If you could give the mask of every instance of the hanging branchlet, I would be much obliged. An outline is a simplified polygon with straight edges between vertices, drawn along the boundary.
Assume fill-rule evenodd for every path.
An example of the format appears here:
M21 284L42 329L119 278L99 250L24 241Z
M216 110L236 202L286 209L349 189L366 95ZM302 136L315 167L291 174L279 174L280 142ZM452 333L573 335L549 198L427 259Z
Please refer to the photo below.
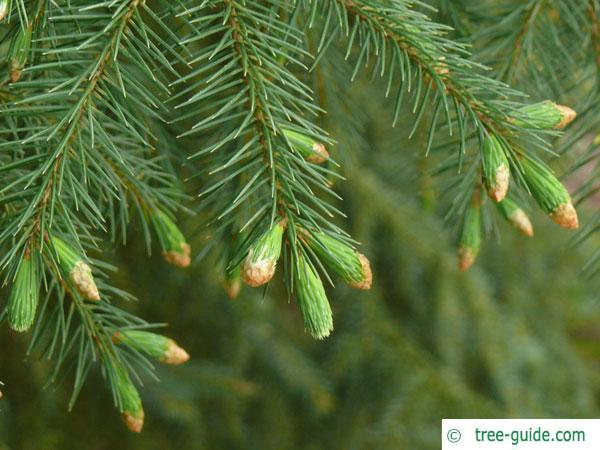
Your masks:
M250 248L246 257L242 263L241 270L241 275L244 282L250 286L257 287L262 285L270 281L275 273L276 265L281 253L282 241L283 233L287 224L286 220L282 220L275 224L255 241Z
M333 329L333 318L332 311L323 286L321 279L310 264L301 256L299 256L296 271L296 277L295 284L297 301L304 321L305 328L315 339L323 339L329 336Z
M165 213L158 209L152 216L153 224L163 249L162 255L167 262L175 266L183 268L188 267L191 262L191 249L189 244L187 243L183 234L172 219Z
M76 288L79 293L85 298L89 300L96 301L100 301L100 296L92 274L92 270L89 265L85 263L81 255L79 254L67 244L59 238L53 237L51 241L60 265L63 270L68 274L70 280Z
M32 32L32 23L25 27L18 27L15 34L12 39L7 53L10 78L13 83L17 82L21 77L23 69L27 62L31 48Z
M137 433L141 433L144 423L144 412L141 399L138 391L132 382L127 372L120 368L116 368L115 371L116 376L115 383L118 395L121 403L122 419L130 431Z
M372 283L372 273L369 261L365 256L354 249L344 242L325 233L319 232L312 233L304 230L301 235L308 243L325 266L337 274L347 283L354 288L369 290Z
M490 198L496 202L502 201L505 197L508 191L510 174L509 163L503 148L500 142L493 134L489 134L484 139L482 147L482 158L483 180L487 191Z
M37 251L31 251L23 257L19 264L9 298L7 308L7 317L9 325L13 330L20 332L26 331L34 324L39 297L39 264Z
M291 144L294 149L307 161L316 164L320 164L328 160L329 154L325 147L322 143L316 141L312 138L298 132L287 129L283 129L283 133L286 138Z
M150 29L166 30L162 20L145 1L127 0L88 7L84 2L12 2L12 27L6 52L7 78L19 83L3 87L2 117L5 128L13 131L3 141L12 151L2 153L2 225L0 245L13 249L3 256L3 269L14 275L10 304L4 316L14 329L26 330L33 323L31 348L56 361L51 380L59 379L69 371L74 374L72 403L76 399L93 364L101 366L129 427L139 432L143 424L143 412L138 394L125 371L127 348L111 345L110 339L115 329L132 329L144 322L107 302L89 308L81 299L99 300L100 296L85 253L77 243L77 235L93 241L107 231L126 238L126 225L137 209L145 231L150 226L147 205L175 206L180 198L174 188L175 176L167 167L163 151L153 145L169 132L164 122L167 74L177 75L171 66L170 44L159 37L155 43ZM35 311L42 279L49 299L37 320ZM182 353L171 345L162 356L167 362L182 361ZM11 1L0 0L0 15L10 15ZM143 366L148 367L147 356L139 352L134 358ZM64 241L53 236L60 230L68 234ZM127 294L114 288L113 296L128 298ZM28 248L31 254L22 254L20 248ZM73 302L62 300L72 294Z
M0 21L4 20L6 17L10 15L10 12L12 0L0 0Z
M578 228L578 218L577 213L573 205L568 191L545 164L528 158L522 158L521 163L523 172L523 176L531 194L538 204L552 219L552 220L563 228L572 229Z
M517 203L506 197L504 200L496 204L498 210L507 222L522 234L531 238L534 234L532 223L526 213L521 209Z
M464 220L459 243L458 256L458 267L460 271L466 271L473 265L479 252L482 236L481 210L480 203L480 194L477 188L473 195L470 203L465 213Z
M113 342L125 345L131 348L145 353L159 362L171 365L179 365L189 361L189 354L172 339L152 332L141 330L123 330L116 332L113 336Z
M551 101L545 101L525 106L519 110L519 116L514 119L515 125L525 128L544 129L550 129L561 130L571 123L576 117L576 112L567 106L559 105Z

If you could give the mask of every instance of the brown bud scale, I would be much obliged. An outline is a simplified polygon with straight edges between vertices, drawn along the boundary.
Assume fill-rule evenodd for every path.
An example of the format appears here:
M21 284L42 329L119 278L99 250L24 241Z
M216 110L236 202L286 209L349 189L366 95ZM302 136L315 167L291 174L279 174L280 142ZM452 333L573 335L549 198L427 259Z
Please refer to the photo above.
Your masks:
M324 145L315 141L312 148L314 153L306 158L307 161L316 164L320 164L324 162L329 158L329 154Z
M251 287L258 287L270 281L274 275L276 267L276 262L272 260L263 260L252 262L251 259L251 255L249 255L242 265L241 270L241 275L244 282Z
M571 202L560 205L550 213L550 216L554 222L564 228L571 229L575 229L579 226L578 222L578 218L576 210Z
M556 105L557 109L561 112L562 117L561 121L555 126L555 129L560 130L564 128L572 122L576 118L577 114L574 110L566 106L560 105Z
M476 259L476 253L471 248L467 247L461 247L458 251L458 267L461 272L465 272L472 266Z
M88 300L99 301L100 297L99 292L93 278L91 268L84 262L81 260L76 262L70 272L70 278L80 294Z
M123 420L126 425L130 431L137 433L141 433L144 423L144 412L142 409L137 416L132 413L126 410L122 415Z
M190 357L188 353L182 348L173 340L169 338L168 346L166 351L164 357L160 359L160 362L171 365L179 365L184 363L188 361Z
M191 248L187 243L183 242L179 245L181 246L181 252L170 250L172 251L166 251L162 253L164 259L169 263L177 267L184 268L188 267L191 263L191 258L190 256L191 252Z
M501 164L496 170L495 179L495 183L493 187L489 190L489 195L495 202L499 202L503 200L506 196L508 191L509 185L509 181L510 173L509 169L505 164Z
M533 227L531 222L529 218L523 210L518 209L511 215L509 219L514 228L515 228L524 235L530 237L534 235Z
M362 281L355 283L350 283L351 287L358 289L367 290L371 288L372 282L372 272L368 258L362 254L358 252L356 252L360 261L362 269L363 277Z

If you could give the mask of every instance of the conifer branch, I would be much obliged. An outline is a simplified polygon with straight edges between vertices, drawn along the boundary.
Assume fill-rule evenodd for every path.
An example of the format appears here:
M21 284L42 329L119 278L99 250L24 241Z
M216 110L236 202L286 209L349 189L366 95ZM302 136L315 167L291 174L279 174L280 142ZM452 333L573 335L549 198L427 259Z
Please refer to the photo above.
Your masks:
M126 416L126 423L135 431L142 429L141 403L128 373L134 373L132 363L151 371L150 363L137 352L131 359L112 344L112 336L118 329L148 325L107 303L111 295L127 299L128 295L102 282L102 300L90 267L84 259L87 249L97 244L97 231L115 231L119 226L125 231L129 216L128 198L133 198L143 223L152 220L164 251L172 258L186 251L179 232L169 218L160 216L162 208L172 208L176 203L172 177L160 165L161 155L152 155L150 123L155 123L167 109L160 97L166 93L165 74L175 72L162 54L164 42L146 28L145 19L161 24L159 16L151 14L143 20L139 10L149 11L142 0L91 4L82 0L50 8L42 21L36 16L27 29L34 39L22 39L19 23L15 25L14 52L19 72L9 87L11 96L0 111L8 137L0 146L10 150L7 182L2 186L0 202L8 213L2 216L1 244L13 243L2 259L2 265L13 278L15 292L29 293L33 301L25 304L18 294L8 306L9 325L24 332L35 319L39 283L19 268L40 252L44 267L33 266L46 280L48 295L33 330L32 347L40 346L46 355L56 360L54 379L74 352L75 381L72 402L80 391L92 361L98 361L115 398L115 403ZM105 265L96 260L93 274L98 276ZM134 411L128 411L133 397L137 397Z
M575 118L574 110L551 101L527 102L521 90L546 98L575 92L569 70L586 58L581 70L590 73L589 50L598 46L597 2L529 0L503 20L471 37L496 51L470 54L465 43L451 39L452 29L429 19L429 4L402 0L307 0L300 2L237 0L132 0L15 1L9 17L7 72L12 82L0 85L0 249L0 267L12 289L1 319L17 332L33 329L32 348L55 361L54 379L74 366L74 400L94 361L98 361L126 423L134 431L140 431L144 413L136 386L138 369L153 372L148 358L177 365L190 356L170 339L145 330L151 325L109 303L131 297L111 284L108 272L115 269L100 260L90 260L107 238L114 242L119 231L124 242L132 212L137 213L147 247L156 235L165 261L181 268L192 264L191 249L171 214L182 197L175 188L179 176L187 175L191 191L201 191L193 207L209 222L204 233L210 237L194 261L213 250L224 271L229 296L236 297L243 281L251 287L265 286L280 266L288 293L296 299L306 330L319 340L333 332L333 315L324 281L342 281L356 289L370 289L372 281L371 265L341 225L340 197L333 183L343 177L330 152L334 142L323 128L339 129L340 151L349 162L368 134L353 121L365 113L361 103L346 107L343 94L327 85L326 78L349 79L375 90L397 95L393 105L382 105L375 123L389 106L389 123L408 125L411 137L421 135L435 172L448 185L450 213L461 230L459 264L463 269L472 264L482 242L490 209L528 237L534 230L521 205L521 190L529 194L554 221L566 228L576 228L579 221L568 192L541 158L552 151L548 141ZM389 217L394 208L388 196L376 195L385 185L371 181L375 172L357 163L353 174L365 205L373 195L374 210ZM554 57L566 54L564 67L524 84L523 77L540 67L547 73ZM471 18L467 0L451 4L455 24L468 23ZM586 35L586 49L572 49L579 44L560 39L567 34ZM371 80L358 78L363 67L371 70ZM405 172L417 172L425 165L408 164ZM168 166L187 158L181 170ZM514 81L519 89L510 88L502 80ZM381 172L394 171L387 160ZM314 96L309 65L313 63ZM410 222L401 231L411 235ZM325 109L336 114L323 119Z
M197 6L191 1L186 9L195 13L188 23L195 25L195 30L185 41L196 42L216 33L216 43L207 42L198 55L193 57L192 63L205 62L204 66L193 70L175 84L198 79L177 94L176 98L194 93L189 99L176 107L186 109L181 118L200 117L182 137L209 130L214 141L190 157L201 165L206 160L210 168L205 175L211 184L200 195L201 201L215 211L217 229L223 241L246 229L249 233L228 263L229 270L235 270L260 234L283 220L287 226L286 241L289 247L290 275L294 272L296 259L303 250L296 236L298 227L317 229L324 227L334 234L346 237L344 233L332 223L332 217L343 214L318 195L317 190L336 199L337 195L327 186L327 178L333 172L318 165L328 157L322 143L330 142L324 131L309 120L320 112L313 104L311 90L298 79L288 66L306 69L301 59L309 56L301 46L302 40L299 31L286 24L272 24L272 19L257 5L226 0ZM279 14L288 13L289 6L272 3L271 7Z
M428 23L426 28L419 28L426 23L426 17L413 11L404 1L395 2L394 16L380 10L374 2L365 1L337 0L356 21L372 29L390 43L392 50L396 45L416 67L419 73L427 73L431 80L417 80L417 83L423 82L427 90L429 85L438 92L446 110L452 105L445 98L450 97L463 107L466 114L473 120L475 128L483 128L502 134L507 139L518 133L529 133L515 126L512 117L519 104L514 102L510 103L504 99L523 97L520 93L477 73L485 68L459 56L466 51L462 47L442 37L446 31L443 27ZM365 34L363 48L370 44L375 48L375 55L379 54L379 45L375 42L370 42L369 37ZM380 45L382 54L384 46ZM355 24L348 26L359 27Z

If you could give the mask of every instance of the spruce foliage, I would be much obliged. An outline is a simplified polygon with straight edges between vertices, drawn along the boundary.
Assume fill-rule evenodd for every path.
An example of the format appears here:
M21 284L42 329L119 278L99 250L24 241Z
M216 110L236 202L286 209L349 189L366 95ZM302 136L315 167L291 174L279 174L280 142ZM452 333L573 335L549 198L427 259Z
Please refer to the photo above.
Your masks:
M378 416L379 402L365 414L378 424L353 440L354 444L382 448L369 432L386 429L404 415L403 395L411 398L441 377L432 354L459 383L432 392L449 397L459 412L461 395L470 405L479 403L482 395L471 384L479 374L483 388L499 392L499 400L480 407L487 414L514 410L525 413L550 404L543 380L536 380L532 401L523 407L501 370L533 370L536 350L547 360L558 353L538 336L516 336L513 328L531 320L525 298L506 280L458 274L448 260L449 240L456 239L461 270L474 264L504 219L527 236L534 234L528 217L547 215L565 229L579 226L578 206L596 194L600 168L595 159L600 111L600 3L596 0L459 0L176 0L0 0L3 33L0 92L0 267L10 294L0 319L18 331L30 330L28 351L53 362L51 382L69 376L72 408L93 368L98 368L129 428L140 432L144 416L137 384L156 375L148 356L161 360L168 338L148 332L157 326L135 315L129 299L149 297L142 254L114 265L115 245L142 246L180 269L187 267L209 293L222 277L230 297L238 296L242 280L252 287L267 286L275 274L284 287L260 290L268 306L211 305L211 313L225 310L232 334L224 345L239 348L236 360L193 365L188 373L207 380L214 372L232 397L250 395L254 385L241 379L245 361L261 361L267 373L284 385L296 369L303 376L290 388L324 414L334 407L334 390L361 385L343 371L368 366L397 390ZM333 334L331 353L317 363L308 356L313 347L278 323L289 297L297 307L294 325L321 339ZM572 241L594 243L600 217L592 217ZM531 346L533 354L511 361L504 339ZM499 306L493 294L502 287L514 293L508 312ZM372 287L373 291L348 294L351 304L329 286ZM400 432L375 434L388 446L410 439ZM591 389L586 378L572 386L573 394L584 399ZM584 264L591 275L600 267L600 249ZM413 385L397 377L408 367L415 367ZM577 377L577 361L558 378ZM467 362L473 354L480 358L471 376ZM133 345L114 337L127 335L141 337ZM338 309L343 311L340 336L336 336ZM566 332L557 336L567 358ZM435 215L445 215L449 226L442 229ZM123 271L141 277L124 284ZM417 319L412 330L400 311ZM435 322L435 334L426 337L428 322ZM562 174L574 174L566 187ZM289 408L281 402L272 414ZM183 297L174 307L186 310ZM428 221L421 230L422 209ZM405 300L394 306L392 295ZM573 404L565 399L556 410ZM432 393L428 406L437 407ZM343 426L334 434L343 439ZM416 304L421 297L433 303Z

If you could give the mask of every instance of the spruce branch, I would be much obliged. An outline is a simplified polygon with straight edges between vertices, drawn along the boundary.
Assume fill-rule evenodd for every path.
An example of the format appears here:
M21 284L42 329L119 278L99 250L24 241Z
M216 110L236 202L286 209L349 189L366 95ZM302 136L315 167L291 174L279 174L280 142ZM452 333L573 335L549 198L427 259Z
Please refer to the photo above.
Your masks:
M77 397L92 363L98 360L115 398L115 403L122 411L127 408L127 392L134 390L129 374L135 374L132 363L151 371L151 365L139 353L128 359L110 341L116 330L146 323L108 304L111 295L127 299L128 295L103 282L98 290L85 256L98 242L97 233L127 229L132 200L144 224L162 208L171 209L178 205L173 176L165 172L161 155L157 155L153 143L157 140L149 125L160 123L167 109L161 97L168 93L165 74L175 72L162 53L170 54L164 42L144 21L164 27L159 16L150 13L143 0L92 3L82 0L63 5L54 5L36 16L26 29L34 35L31 41L14 40L21 48L18 61L19 76L14 76L0 110L0 118L6 126L0 146L8 163L4 168L7 176L1 190L0 204L6 212L1 219L0 245L11 248L2 257L1 263L9 278L22 263L22 257L40 251L45 268L36 267L43 274L47 295L33 331L32 348L41 345L46 355L57 360L53 380L67 362L75 368L75 381L71 403ZM94 266L94 277L105 264L97 260ZM140 431L141 423L138 416L133 431ZM13 28L18 37L21 24L15 23ZM14 326L29 326L30 318Z
M122 173L136 173L135 166L123 165L130 158L119 155L119 150L108 144L114 131L128 134L142 143L147 141L132 124L136 120L134 114L127 114L130 118L121 125L111 126L114 120L109 120L105 126L101 124L107 117L107 111L98 110L98 105L122 112L123 106L111 105L110 84L105 86L107 71L111 69L120 73L123 81L126 70L119 67L118 56L120 43L140 4L138 0L121 2L111 15L105 15L106 21L103 28L85 35L76 46L79 52L92 58L76 59L65 67L77 67L81 71L72 73L70 78L51 88L48 93L39 92L51 83L51 78L46 78L47 64L41 62L26 69L33 81L18 83L16 87L24 84L24 91L17 91L20 96L27 95L26 100L19 100L7 107L0 115L20 116L27 112L42 116L42 126L37 120L33 127L25 125L28 135L17 142L26 151L32 147L36 149L50 141L52 146L44 146L46 160L36 160L39 165L22 178L27 189L39 180L37 187L29 194L33 199L12 227L8 227L3 234L3 238L20 233L28 222L32 222L30 242L39 241L41 235L49 230L44 229L42 215L53 216L56 201L62 201L55 191L61 189L66 171L80 170L84 178L78 181L81 185L81 201L91 207L99 201L90 197L88 185L88 171L94 171L96 185L114 186L116 181L123 183ZM88 11L99 7L79 9L73 4L70 9L49 19L60 24L62 14L80 13L75 17L83 23L89 23ZM93 165L94 156L86 157L86 151L100 155L100 161L114 161L100 168ZM46 50L47 54L55 58L67 50L60 48ZM150 191L137 188L135 193L138 200L144 198ZM98 153L95 140L110 146ZM88 134L89 148L83 149L82 134ZM104 229L99 214L93 223ZM57 103L67 99L66 107L58 107ZM44 48L45 39L41 38L40 50ZM113 170L117 164L124 167L119 171ZM136 185L127 183L129 190ZM41 84L35 79L38 72ZM104 41L102 46L98 46L98 41ZM72 163L80 166L71 168ZM130 92L129 98L136 97ZM52 39L60 39L59 35Z
M508 139L519 133L530 134L524 127L515 127L512 118L516 109L523 104L508 99L522 98L524 95L502 83L480 74L484 67L463 57L468 54L464 45L458 44L444 37L448 29L441 25L430 22L426 16L412 9L409 3L402 0L392 2L389 11L381 8L378 2L366 0L356 1L336 0L354 22L347 20L340 20L337 24L337 32L345 36L350 35L349 49L358 29L361 34L359 44L363 55L371 51L378 60L386 57L386 41L396 61L403 58L413 65L420 75L416 87L422 97L415 99L420 111L430 89L435 90L446 112L453 106L453 100L463 108L462 115L455 111L459 120L471 119L475 128L485 129L502 134ZM406 83L411 77L410 66L400 67L402 78ZM369 29L383 40L378 41L371 37ZM379 65L382 76L385 71L385 66L382 61ZM329 8L337 8L329 2Z
M194 31L183 41L196 44L203 42L190 64L205 63L191 71L175 83L179 85L194 80L174 97L188 96L187 100L175 108L185 110L177 121L196 120L181 136L185 137L202 132L211 136L211 143L189 157L198 165L210 165L205 175L209 184L200 195L201 201L215 212L215 225L222 240L229 240L233 234L249 229L249 234L229 261L227 272L239 270L240 263L268 232L279 223L285 223L285 258L292 266L285 269L288 288L292 291L292 275L296 270L296 263L304 244L296 239L298 228L324 229L347 240L348 236L332 222L333 217L344 215L322 196L338 197L328 185L328 177L333 171L320 165L330 158L323 144L331 142L326 133L311 121L320 111L313 103L312 92L291 69L307 70L302 60L310 56L303 48L301 33L291 25L280 22L277 18L291 13L291 6L269 1L268 8L249 2L239 2L227 0L203 3L189 2L181 13L195 11L188 21ZM269 270L257 281L249 281L254 286L268 282L275 269L278 253L274 260L268 262ZM248 263L245 273L265 272L254 267L258 262Z
M451 136L446 143L436 146L435 152L458 147L458 155L442 165L444 172L454 171L460 174L465 164L469 164L461 181L455 183L461 190L456 194L450 214L462 218L468 211L470 193L477 189L481 175L474 177L469 176L483 166L484 180L493 201L499 202L506 196L511 178L535 199L540 206L558 224L566 228L577 228L578 221L569 196L562 198L555 183L561 184L535 153L550 153L550 146L545 138L554 134L546 130L562 129L575 118L575 112L569 108L549 102L526 105L523 101L525 95L502 82L482 74L488 68L471 60L465 45L454 42L448 36L448 28L430 21L426 15L414 9L410 2L400 0L387 3L385 8L379 1L362 0L358 1L333 0L324 2L320 32L322 37L319 44L317 61L321 59L336 37L346 42L346 59L355 51L356 59L351 80L355 78L361 66L371 67L373 78L387 76L386 97L396 83L400 84L395 105L394 125L398 119L405 94L411 95L415 117L411 137L425 117L429 118L427 146L425 154L429 154L436 137L442 130ZM549 198L557 211L549 211L536 183L537 175L548 178ZM534 160L537 174L525 171L523 164ZM433 106L431 115L425 113L429 105ZM458 130L458 138L453 138L454 130ZM472 154L472 147L477 148L477 154Z
M334 275L355 289L371 288L371 265L340 224L344 218L335 181L343 178L335 158L339 153L326 129L337 129L343 160L352 161L352 152L363 147L368 133L362 126L363 104L358 100L349 108L337 83L349 78L371 95L378 90L396 97L393 108L385 104L368 119L406 125L407 135L424 137L425 155L432 155L433 172L446 184L451 217L461 224L459 263L462 269L474 263L484 232L490 232L490 209L528 237L533 234L532 224L521 207L520 187L559 225L573 229L579 222L568 191L541 159L552 151L548 142L574 118L574 111L551 101L530 103L520 89L535 95L572 93L569 70L585 59L580 73L591 74L590 55L597 39L597 0L587 2L546 0L504 1L498 8L507 16L481 33L457 32L428 18L436 12L426 3L403 0L328 0L297 2L238 0L122 0L16 1L9 13L7 82L0 82L0 246L0 268L14 290L1 319L18 332L33 329L32 348L55 361L53 380L73 368L75 400L94 361L99 365L127 425L135 432L142 428L144 413L136 386L139 371L153 373L147 355L161 362L180 363L189 355L168 338L146 331L152 326L112 304L132 297L110 283L112 267L100 259L105 238L126 240L131 216L137 216L147 247L156 235L165 261L182 268L192 264L191 249L173 215L182 197L175 188L180 175L187 176L191 191L200 192L195 208L208 223L201 223L207 242L194 261L214 250L223 269L229 296L236 297L242 283L264 287L280 267L288 293L295 296L307 331L320 340L333 330L333 315L324 281L335 282ZM417 216L401 222L386 184L374 180L389 175L398 190L429 186L430 180L414 184L414 173L432 166L397 154L371 151L367 158L385 160L377 172L357 163L349 177L360 192L356 215L370 226L379 222L362 211L366 204L391 222L390 229L418 241ZM469 0L462 0L445 9L455 24L473 23ZM529 84L522 81L540 66L547 73L557 55L565 55L565 67ZM456 35L478 40L495 52L470 54L467 44L452 39ZM428 241L411 246L420 255L437 258ZM597 94L588 99L587 117L594 117ZM585 37L582 49L572 50L577 44L564 36ZM396 133L386 145L397 149L401 133ZM371 70L370 81L359 76L363 67ZM441 264L449 272L448 257ZM267 337L254 333L259 343ZM515 90L503 82L516 82Z

